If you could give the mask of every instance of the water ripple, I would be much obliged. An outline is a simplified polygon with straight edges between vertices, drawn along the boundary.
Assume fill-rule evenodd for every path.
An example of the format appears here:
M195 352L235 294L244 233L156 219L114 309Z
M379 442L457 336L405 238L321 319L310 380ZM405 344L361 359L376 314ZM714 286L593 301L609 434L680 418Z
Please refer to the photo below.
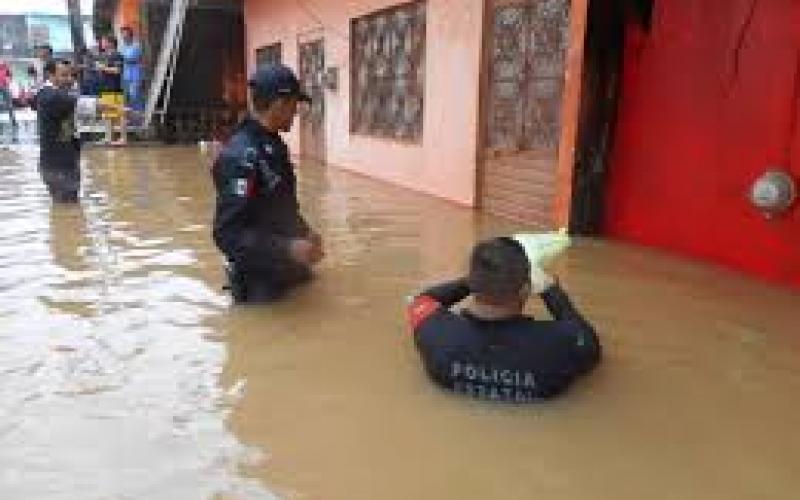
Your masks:
M120 178L119 166L104 160L84 164L85 190L80 207L52 206L37 176L35 154L27 147L0 153L0 267L0 376L0 488L3 498L106 498L193 499L225 494L233 498L274 498L258 484L240 477L238 467L261 457L243 445L228 431L226 421L240 386L230 393L220 386L220 376L226 357L225 345L215 341L206 321L224 309L228 301L196 274L198 258L190 240L173 238L169 214L128 212L125 190L117 190L111 178ZM189 237L203 227L203 221L182 218L181 226ZM151 185L154 197L169 186Z

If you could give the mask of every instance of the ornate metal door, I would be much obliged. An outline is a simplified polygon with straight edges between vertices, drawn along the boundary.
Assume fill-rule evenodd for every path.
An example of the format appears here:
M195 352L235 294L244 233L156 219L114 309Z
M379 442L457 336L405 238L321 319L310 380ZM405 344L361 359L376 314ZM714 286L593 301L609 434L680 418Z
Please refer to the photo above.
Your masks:
M561 113L565 74L565 63L569 41L569 0L490 0L491 25L487 31L487 64L483 96L484 128L484 145L480 186L480 201L487 211L544 227L552 226L558 149L561 133Z
M311 106L304 106L300 113L300 142L301 156L325 163L325 103L324 80L325 67L324 52L324 43L322 39L299 44L300 81L305 90L312 98Z

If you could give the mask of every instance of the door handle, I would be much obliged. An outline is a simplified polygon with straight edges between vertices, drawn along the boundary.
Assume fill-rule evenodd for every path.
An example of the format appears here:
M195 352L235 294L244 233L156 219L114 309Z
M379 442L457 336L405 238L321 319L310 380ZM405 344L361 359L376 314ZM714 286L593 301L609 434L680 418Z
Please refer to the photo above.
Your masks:
M788 211L794 204L797 199L798 193L797 183L790 173L781 169L769 169L753 183L750 194L750 200L753 205L763 213L765 217L772 218Z

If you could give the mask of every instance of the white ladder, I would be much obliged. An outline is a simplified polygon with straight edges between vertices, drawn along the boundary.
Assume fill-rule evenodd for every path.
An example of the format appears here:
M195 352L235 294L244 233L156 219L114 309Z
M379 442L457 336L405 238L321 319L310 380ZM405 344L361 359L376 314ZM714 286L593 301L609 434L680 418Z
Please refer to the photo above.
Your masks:
M153 77L150 84L150 91L146 102L143 126L145 130L149 129L153 121L154 115L159 115L163 124L169 103L179 52L187 10L190 0L172 0L170 15L164 34L157 62L153 72ZM156 109L163 89L164 93L161 107Z

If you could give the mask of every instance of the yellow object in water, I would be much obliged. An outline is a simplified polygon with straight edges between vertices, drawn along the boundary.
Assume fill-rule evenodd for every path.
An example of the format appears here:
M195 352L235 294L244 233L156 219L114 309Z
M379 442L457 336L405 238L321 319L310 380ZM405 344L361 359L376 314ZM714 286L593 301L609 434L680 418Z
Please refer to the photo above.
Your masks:
M534 233L527 233L517 234L511 237L520 244L524 249L532 266L544 266L567 249L571 245L571 240L565 227L556 232Z

